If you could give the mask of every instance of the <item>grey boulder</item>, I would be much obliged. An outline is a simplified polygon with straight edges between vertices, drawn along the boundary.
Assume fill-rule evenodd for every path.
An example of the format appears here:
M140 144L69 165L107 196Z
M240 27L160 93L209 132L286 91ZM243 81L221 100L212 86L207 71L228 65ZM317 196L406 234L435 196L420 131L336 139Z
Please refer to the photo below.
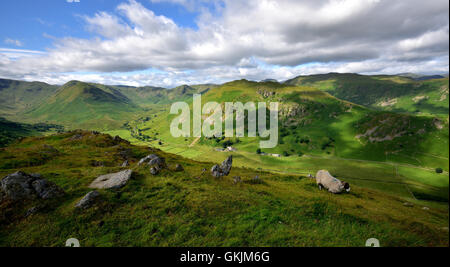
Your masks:
M104 189L116 189L125 186L131 177L132 173L132 170L125 170L116 173L106 174L107 175L102 175L97 178L90 184L89 188Z
M220 177L229 175L230 172L232 167L232 156L229 156L220 166L218 165L217 164L212 167L211 172L212 176L218 178Z
M139 166L145 163L147 163L152 160L160 157L158 157L158 156L154 154L151 154L141 159L138 163Z
M153 166L159 169L160 170L166 167L166 163L164 158L157 157L153 159L152 159L148 162L148 166Z
M59 197L64 195L64 191L55 184L44 179L42 179L40 175L36 174L31 175L21 171L11 174L10 174L3 178L0 182L0 189L2 198L8 198L14 201L22 199L31 199L35 198L48 199Z

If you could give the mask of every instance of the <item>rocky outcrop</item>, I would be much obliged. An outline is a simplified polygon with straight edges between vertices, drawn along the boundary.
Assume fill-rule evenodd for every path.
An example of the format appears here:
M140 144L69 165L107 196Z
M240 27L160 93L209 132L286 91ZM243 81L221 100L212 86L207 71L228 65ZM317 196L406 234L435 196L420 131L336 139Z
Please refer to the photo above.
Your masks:
M75 205L76 208L83 209L87 209L91 207L97 200L100 195L101 194L97 191L92 191L88 193Z
M350 191L350 187L348 183L339 180L331 175L328 171L324 170L321 170L317 172L316 177L316 182L318 185L320 189L324 188L328 190L330 192L335 194L342 193L344 190L348 192Z
M212 167L211 172L212 176L218 178L220 177L229 175L230 172L232 167L232 156L229 156L220 166L218 165L217 164Z
M258 93L259 94L265 98L271 97L276 95L276 92L266 90L260 89L257 91Z
M286 118L294 118L298 119L307 116L308 114L306 107L307 106L296 104L298 103L291 103L287 104L282 104L279 112L281 117Z
M158 156L154 154L151 154L141 159L138 163L139 166L145 163L147 163L154 159L159 158Z
M125 186L131 177L132 173L132 170L125 170L120 172L103 175L102 175L97 178L90 184L89 188L104 189L116 189Z
M79 134L77 134L73 135L70 139L71 141L75 141L83 139L83 135Z
M166 159L157 156L157 157L152 159L148 162L148 166L150 166L158 168L160 170L167 167L165 160Z
M1 198L8 198L14 201L25 199L32 199L37 198L44 199L48 199L60 197L64 195L64 191L55 184L46 180L41 178L40 174L31 174L31 175L21 171L8 175L1 180L0 183Z

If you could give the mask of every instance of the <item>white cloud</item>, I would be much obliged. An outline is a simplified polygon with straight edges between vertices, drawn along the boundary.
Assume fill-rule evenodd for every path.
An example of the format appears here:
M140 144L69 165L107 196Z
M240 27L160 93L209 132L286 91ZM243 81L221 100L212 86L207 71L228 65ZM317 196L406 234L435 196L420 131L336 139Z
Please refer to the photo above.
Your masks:
M20 47L24 46L23 45L23 43L21 41L8 38L6 38L4 42L6 44L12 45Z
M112 83L131 83L170 86L186 82L193 83L216 82L245 78L258 80L268 78L287 79L297 75L331 71L369 73L423 72L448 72L448 43L449 39L448 2L439 0L422 1L378 0L321 0L307 1L283 0L215 1L220 15L214 15L206 8L204 0L150 0L154 2L164 1L182 5L188 8L202 10L197 20L198 29L191 29L178 25L170 18L159 16L134 0L130 0L119 5L114 13L100 11L92 17L85 16L86 28L99 36L93 39L66 38L57 40L54 47L45 54L23 57L12 57L0 52L6 59L0 59L0 76L7 77L43 79L64 81L76 77L82 80ZM141 71L153 68L160 71L137 75L126 72ZM60 74L86 72L95 74Z

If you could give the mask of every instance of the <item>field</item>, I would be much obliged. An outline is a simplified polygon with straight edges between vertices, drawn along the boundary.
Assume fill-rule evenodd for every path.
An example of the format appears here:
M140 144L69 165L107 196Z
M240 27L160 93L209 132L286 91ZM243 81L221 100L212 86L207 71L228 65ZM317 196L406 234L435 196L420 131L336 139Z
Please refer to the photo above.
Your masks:
M221 85L182 86L170 90L154 87L141 88L70 82L60 87L48 87L39 83L3 82L9 86L0 90L0 97L9 98L18 87L17 96L25 102L14 106L0 106L0 111L6 118L1 121L5 148L0 149L0 177L20 170L30 173L39 173L65 190L67 194L63 198L51 201L32 200L19 203L2 202L0 209L0 246L63 246L67 238L76 236L84 246L363 246L368 238L377 237L384 246L448 246L449 148L449 121L440 105L445 102L445 79L416 82L404 77L376 76L348 79L341 85L360 93L366 84L375 90L382 84L395 83L398 88L396 106L378 107L379 100L387 101L384 87L367 98L340 99L333 90L350 94L329 77L306 77L301 77L291 83L235 81ZM202 104L209 101L226 102L280 102L278 145L270 149L259 149L260 138L188 137L174 138L170 133L170 124L177 114L169 114L170 104L176 101L186 101L192 107L193 93L202 93ZM122 170L120 152L128 149L134 175L132 180L121 190L101 190L101 201L88 211L77 211L73 206L90 190L86 187L99 175ZM333 195L318 189L314 180L307 177L323 169L352 185L350 194ZM138 159L154 152L166 158L170 167L156 176L151 175L148 168L137 166ZM433 101L437 96L441 100L432 107L415 112L409 99L418 95L405 94L414 85L421 95L428 88L431 94L419 101ZM219 163L233 155L233 169L230 175L222 179L214 179L209 172L214 163ZM29 87L44 95L39 101L24 97ZM32 207L39 207L39 212L29 217L23 215ZM78 141L70 140L75 133L82 133L83 139ZM184 172L174 172L176 162L184 167ZM233 183L233 176L241 176L243 183ZM124 139L117 144L110 136L119 136ZM257 175L263 179L258 183L252 179ZM219 151L231 146L235 151ZM59 152L47 151L49 145ZM47 89L36 90L37 85ZM105 134L85 131L96 130Z
M146 147L129 145L124 141L115 144L110 136L83 132L83 139L76 141L70 139L76 132L37 138L27 138L0 152L2 166L0 174L5 175L19 169L29 173L38 172L64 189L67 194L61 199L47 202L31 201L18 204L2 203L1 213L0 244L7 246L62 246L69 237L77 237L83 246L363 246L368 238L377 237L383 246L448 246L448 210L442 207L429 206L429 210L422 209L423 203L415 202L414 207L405 207L403 198L354 185L350 194L334 195L319 190L313 180L301 175L290 175L260 171L249 168L233 167L230 176L220 179L214 179L207 173L202 174L202 168L210 169L211 164L194 161ZM98 175L120 170L117 154L123 148L130 149L131 167L134 172L133 178L126 187L118 190L101 190L101 200L91 209L81 212L74 208L75 203L90 190L86 186ZM169 168L156 176L152 176L146 168L137 166L135 161L151 152L166 158ZM57 155L43 159L38 156L44 144L51 146L59 151ZM34 205L42 205L42 212L23 219L23 213ZM175 163L182 164L185 170L180 173L172 170ZM105 162L105 167L89 166L92 160ZM233 184L232 176L242 176L243 183ZM256 174L263 180L257 183L251 182Z

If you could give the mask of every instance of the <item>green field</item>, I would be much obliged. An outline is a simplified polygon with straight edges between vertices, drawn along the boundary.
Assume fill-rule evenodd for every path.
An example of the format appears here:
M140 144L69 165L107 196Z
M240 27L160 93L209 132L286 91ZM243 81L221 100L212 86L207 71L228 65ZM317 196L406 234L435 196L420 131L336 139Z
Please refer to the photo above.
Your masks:
M399 76L367 76L352 74L328 74L298 77L285 83L240 80L220 85L193 85L174 88L111 86L73 81L59 87L36 83L0 80L0 114L6 118L0 121L0 139L6 147L0 150L0 175L4 176L17 170L33 173L37 172L62 187L67 193L62 201L47 201L41 212L29 218L22 217L30 207L43 204L33 201L18 204L2 203L0 209L0 246L61 246L69 235L76 234L84 246L361 246L368 237L378 237L385 246L448 246L449 150L448 78L421 81ZM176 115L169 115L171 102L186 101L192 106L192 95L202 93L202 102L280 102L278 145L270 149L259 149L259 138L187 137L174 138L170 133L170 124ZM72 207L88 191L87 186L98 175L120 170L118 154L123 147L131 149L132 169L136 172L130 184L118 191L102 190L102 200L94 209L79 213ZM319 191L308 175L324 169L340 179L350 183L352 190L350 194L334 195ZM143 167L136 166L136 160L150 153L156 153L168 159L169 168L156 177ZM221 163L229 155L233 156L233 170L230 176L217 180L208 173L213 163ZM83 129L100 131L106 135L83 131L84 138L79 142L70 139L74 132L53 134L63 130ZM46 144L60 151L56 156L45 152ZM110 136L118 136L132 143L114 143ZM185 167L184 173L173 172L175 162ZM241 176L245 182L234 186L232 176ZM263 178L262 184L253 184L251 180L256 174ZM236 148L235 152L218 152L229 146ZM104 162L101 168L91 162ZM35 134L42 137L21 139ZM414 207L403 206L405 202L413 203Z
M251 168L233 167L230 176L220 179L213 179L208 173L202 174L202 168L209 169L213 164L194 161L146 147L132 146L123 141L116 142L108 135L96 135L92 132L74 132L39 138L29 138L0 151L1 166L0 175L5 175L19 169L29 173L38 172L64 189L67 194L61 199L46 201L32 200L19 203L3 202L0 207L0 246L63 246L68 238L77 237L83 246L363 246L368 238L377 237L383 246L448 246L448 208L429 205L429 210L422 209L424 203L416 201L414 207L404 207L405 199L355 185L350 194L334 195L318 190L314 181L302 175L291 175L258 171ZM131 149L130 155L131 168L134 172L133 178L124 188L117 190L100 190L101 200L91 209L81 212L73 207L89 190L86 186L99 175L121 170L119 152L123 149ZM152 176L147 168L137 166L137 160L150 153L155 153L166 158L169 168L156 176ZM52 146L60 152L49 157L41 157L42 145ZM40 205L42 211L24 220L23 215L30 207ZM176 163L182 164L186 170L180 173L172 170ZM94 167L89 164L93 160L105 162L105 167ZM239 175L244 181L239 184L233 184L232 177ZM259 175L263 182L251 183L254 175ZM78 133L84 136L81 140L72 140L71 137Z

